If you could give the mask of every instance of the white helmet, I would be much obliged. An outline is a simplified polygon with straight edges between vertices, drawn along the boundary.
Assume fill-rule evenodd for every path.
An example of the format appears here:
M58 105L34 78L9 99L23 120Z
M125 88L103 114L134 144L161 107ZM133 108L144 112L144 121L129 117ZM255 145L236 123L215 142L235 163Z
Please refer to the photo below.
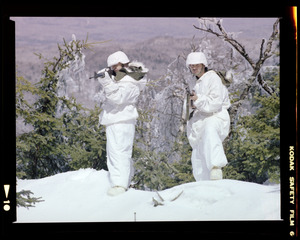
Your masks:
M125 64L130 62L130 61L125 53L121 51L118 51L108 56L107 60L107 64L109 68L110 67L119 63Z
M190 53L187 57L186 62L186 67L189 68L189 65L192 64L203 64L206 68L207 66L207 61L205 56L204 53L200 52L194 52Z

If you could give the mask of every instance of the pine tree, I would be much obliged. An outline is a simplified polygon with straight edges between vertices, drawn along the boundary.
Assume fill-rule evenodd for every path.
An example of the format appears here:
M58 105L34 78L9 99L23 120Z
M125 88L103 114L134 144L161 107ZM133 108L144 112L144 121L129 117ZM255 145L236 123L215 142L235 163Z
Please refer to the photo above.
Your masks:
M17 77L17 104L16 109L17 117L22 117L25 124L29 124L33 127L33 131L28 132L18 136L16 141L17 147L17 170L24 172L27 177L34 178L50 175L58 171L59 165L55 162L60 156L59 152L61 152L61 139L57 138L59 134L59 129L62 129L62 123L52 115L48 109L44 108L45 111L41 110L41 106L38 110L34 104L30 104L24 98L24 91L28 92L38 97L43 96L45 99L46 93L38 87L25 80L21 77Z
M173 167L175 172L174 177L174 186L186 183L195 181L194 176L193 178L192 168L191 157L192 149L189 143L186 135L185 134L178 137L180 138L175 142L173 147L172 150L180 154L180 160L173 163L172 164Z
M79 114L76 111L72 114L78 114L76 117L66 113L64 119L65 128L66 130L68 139L67 144L66 151L70 160L69 165L71 169L76 170L83 168L93 168L98 170L103 169L107 170L106 159L106 139L105 132L103 127L99 125L98 121L98 117L101 111L99 107L95 106L95 108L91 110L86 113Z
M276 90L271 96L256 93L254 97L254 105L257 109L255 114L245 116L240 118L229 142L227 148L227 155L229 162L228 166L225 167L224 172L225 178L228 178L247 181L251 182L262 183L268 180L272 182L278 182L280 179L280 118L279 83L279 77L278 72L276 75L268 73L267 76L269 79L268 83Z
M171 175L172 177L173 170L171 166L168 162L168 153L159 151L151 146L153 138L152 132L150 127L147 127L151 122L153 112L151 110L147 111L139 111L138 123L136 128L137 136L141 137L136 139L134 143L133 154L133 159L135 171L132 181L135 188L145 190L161 190L165 189L171 185L173 181Z
M17 207L27 207L25 208L33 207L36 203L44 201L44 200L41 199L41 197L35 198L37 197L31 197L32 192L28 190L22 190L19 192L17 192Z
M16 100L16 111L17 117L23 118L25 124L31 125L33 130L22 134L17 137L17 170L22 178L38 178L47 176L66 171L83 167L93 167L97 169L106 168L105 157L105 138L103 129L98 124L98 115L100 111L99 107L92 110L85 109L72 97L59 96L57 92L60 74L65 69L69 68L74 60L83 56L82 50L90 47L90 43L74 39L68 43L64 40L63 46L58 45L59 53L59 57L54 57L52 61L45 61L41 79L37 84L33 84L21 77L17 77ZM24 96L26 92L34 96L36 100L33 104L29 103ZM42 54L37 54L42 59Z

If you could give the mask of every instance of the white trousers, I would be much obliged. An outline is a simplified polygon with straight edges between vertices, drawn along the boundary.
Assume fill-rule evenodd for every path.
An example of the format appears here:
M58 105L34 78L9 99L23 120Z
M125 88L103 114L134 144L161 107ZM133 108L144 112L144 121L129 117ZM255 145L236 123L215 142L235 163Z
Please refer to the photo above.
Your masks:
M224 111L217 116L205 117L201 117L194 119L188 123L188 137L193 150L192 149L191 163L192 161L193 174L196 181L209 180L210 178L210 172L213 167L224 167L227 163L227 159L224 151L222 142L229 133L229 127L230 121L228 113Z
M106 146L107 156L107 164L109 172L110 179L112 187L117 186L123 187L127 189L130 183L133 172L132 161L132 152L135 130L135 120L119 123L117 123L106 126L106 132L107 142Z

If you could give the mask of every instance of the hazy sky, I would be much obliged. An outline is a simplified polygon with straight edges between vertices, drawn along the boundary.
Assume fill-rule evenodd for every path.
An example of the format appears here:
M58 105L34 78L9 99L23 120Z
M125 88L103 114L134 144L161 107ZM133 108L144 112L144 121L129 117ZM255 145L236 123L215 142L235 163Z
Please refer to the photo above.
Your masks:
M88 32L89 39L95 41L111 40L116 41L133 41L131 42L141 41L158 36L166 36L191 38L200 34L192 25L198 25L198 18L134 18L130 17L124 18L98 17L100 18L78 17L11 17L16 23L16 38L17 46L32 44L44 44L61 42L63 37L69 40L73 33L80 39L85 39ZM240 36L247 37L261 38L263 37L268 38L272 30L272 25L275 21L275 18L224 18L223 23L226 30L230 32L242 32Z

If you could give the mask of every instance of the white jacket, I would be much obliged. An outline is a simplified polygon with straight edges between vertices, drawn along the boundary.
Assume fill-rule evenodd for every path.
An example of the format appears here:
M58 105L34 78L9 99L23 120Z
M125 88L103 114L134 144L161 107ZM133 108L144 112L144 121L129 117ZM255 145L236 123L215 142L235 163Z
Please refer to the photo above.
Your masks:
M127 75L119 81L115 81L113 75L111 80L107 73L104 79L98 78L99 82L103 85L106 99L104 103L103 110L99 116L99 123L103 125L108 125L125 121L134 120L138 118L138 113L135 105L140 94L140 91L142 91L146 84L146 79L144 78L138 81ZM102 70L98 72L102 72Z
M218 75L214 71L210 70L202 75L197 81L194 90L199 98L193 103L196 107L196 111L204 113L214 113L219 112L223 109L227 110L230 106L230 101L228 96L228 92L227 88L223 85L222 81Z
M194 112L193 116L188 123L188 127L187 131L188 137L193 148L197 144L206 123L205 119L218 118L222 123L217 131L218 131L222 141L225 139L229 132L230 122L229 115L227 109L231 106L227 88L223 85L222 81L218 75L213 71L208 71L201 76L197 81L195 86L193 90L194 90L198 98L194 103L196 108Z

